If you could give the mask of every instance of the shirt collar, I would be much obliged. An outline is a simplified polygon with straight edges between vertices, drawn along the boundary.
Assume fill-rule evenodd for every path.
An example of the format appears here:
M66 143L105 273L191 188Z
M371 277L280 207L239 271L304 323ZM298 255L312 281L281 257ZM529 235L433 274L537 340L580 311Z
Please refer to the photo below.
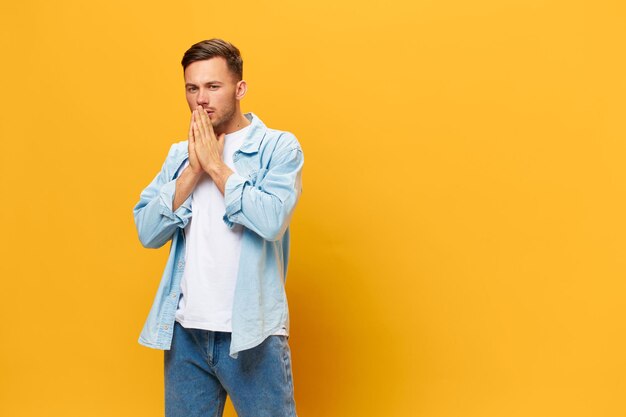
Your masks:
M261 143L265 135L267 128L260 118L253 113L251 112L243 114L251 123L251 126L245 138L241 147L240 146L240 151L247 153L254 153L258 152Z

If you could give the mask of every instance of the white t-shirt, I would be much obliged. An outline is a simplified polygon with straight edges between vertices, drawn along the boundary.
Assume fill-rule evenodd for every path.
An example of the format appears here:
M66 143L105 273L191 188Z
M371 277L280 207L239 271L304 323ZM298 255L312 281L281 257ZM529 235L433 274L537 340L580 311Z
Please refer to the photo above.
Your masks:
M183 327L217 331L232 332L231 322L233 299L238 272L243 226L237 224L230 230L223 221L225 210L224 197L208 174L204 174L192 194L192 217L184 229L186 246L185 259L185 267L181 283L181 296L175 318ZM223 159L227 166L236 171L233 161L233 155L241 146L250 129L249 125L237 131L225 135ZM286 330L282 329L274 334L287 335Z

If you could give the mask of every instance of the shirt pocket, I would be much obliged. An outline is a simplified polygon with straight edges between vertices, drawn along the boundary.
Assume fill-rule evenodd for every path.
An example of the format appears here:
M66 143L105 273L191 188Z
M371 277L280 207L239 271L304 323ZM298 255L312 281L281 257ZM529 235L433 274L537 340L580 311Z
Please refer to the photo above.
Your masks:
M255 154L250 155L240 151L238 151L233 154L233 159L235 170L238 174L254 183L259 173L258 172L261 167L259 156Z

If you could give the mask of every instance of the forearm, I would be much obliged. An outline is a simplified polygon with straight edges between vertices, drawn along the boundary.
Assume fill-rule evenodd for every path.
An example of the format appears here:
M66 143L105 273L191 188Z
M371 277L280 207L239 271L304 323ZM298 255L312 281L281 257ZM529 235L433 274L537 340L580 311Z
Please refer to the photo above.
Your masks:
M143 190L140 197L140 201L136 205L133 210L136 225L140 241L145 247L152 248L159 248L171 238L176 229L185 227L191 217L191 209L190 198L184 201L176 211L172 211L172 203L176 190L176 180L171 180L167 182L163 182L166 177L160 173L147 188Z
M180 206L192 193L203 174L203 172L195 173L192 171L190 166L187 166L176 180L176 184L175 193L172 206L172 210L176 211Z

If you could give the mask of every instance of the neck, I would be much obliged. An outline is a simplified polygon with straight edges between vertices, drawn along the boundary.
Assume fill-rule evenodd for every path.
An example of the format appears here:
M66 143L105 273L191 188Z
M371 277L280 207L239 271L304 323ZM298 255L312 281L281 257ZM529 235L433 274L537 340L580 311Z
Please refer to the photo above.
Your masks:
M218 135L222 133L227 134L235 132L251 124L251 123L243 114L239 109L235 116L230 120L228 124L221 129L216 129L215 133Z

